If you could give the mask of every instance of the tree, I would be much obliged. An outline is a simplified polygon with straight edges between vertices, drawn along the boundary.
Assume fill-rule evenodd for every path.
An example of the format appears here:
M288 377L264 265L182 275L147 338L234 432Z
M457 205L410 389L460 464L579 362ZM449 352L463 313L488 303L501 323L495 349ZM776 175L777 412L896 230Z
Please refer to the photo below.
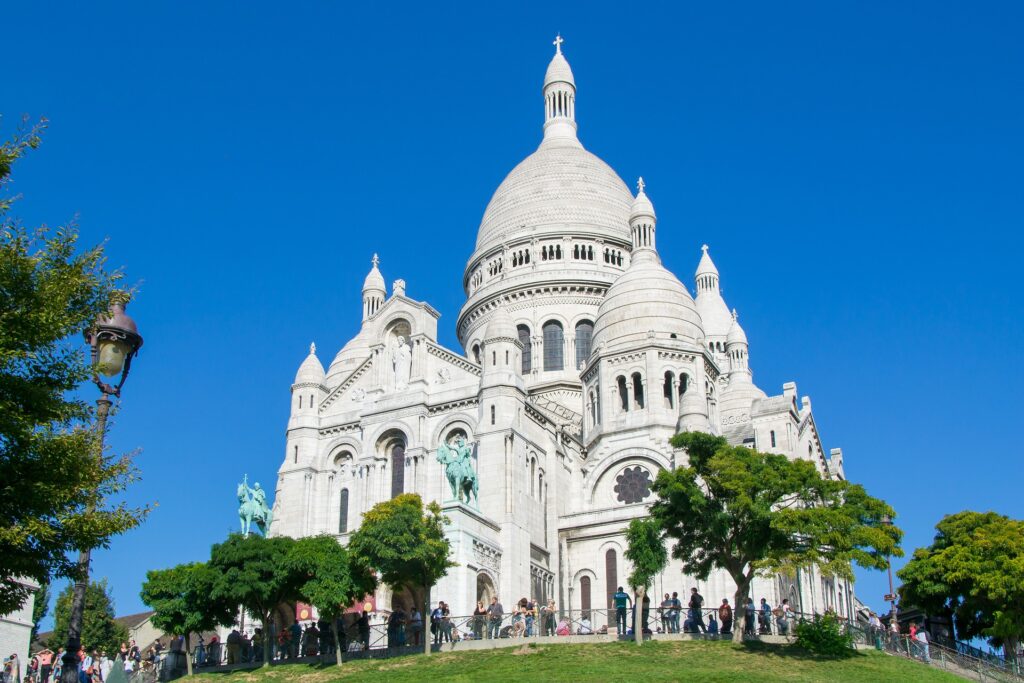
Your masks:
M294 602L302 598L300 588L307 577L293 564L291 554L296 541L288 537L276 537L266 538L255 534L245 537L239 534L233 534L223 543L213 546L209 565L218 575L210 595L213 599L226 601L233 605L241 605L263 623L264 666L270 665L273 640L272 621L274 612L280 604Z
M120 643L127 640L128 634L126 627L115 621L114 605L105 579L90 582L86 589L81 638L82 647L85 651L100 650L115 652L119 649ZM59 594L55 607L55 626L50 641L50 646L63 645L67 640L67 635L74 587L71 583Z
M92 407L72 392L91 377L91 368L80 339L81 332L108 310L122 274L106 270L103 246L81 249L75 227L26 229L8 215L14 199L0 196L0 478L5 492L0 497L0 615L21 607L30 590L17 579L27 577L42 585L58 577L76 578L80 572L71 554L75 549L105 547L111 537L139 525L148 510L106 505L103 501L125 489L136 476L130 459L102 453L92 423ZM41 124L22 131L11 141L0 145L0 192L6 186L15 160L40 144Z
M845 481L822 478L811 462L729 445L725 438L691 431L673 436L672 446L687 450L689 465L660 473L652 487L658 498L652 506L652 514L675 541L672 555L681 560L686 573L705 580L714 568L725 569L737 586L734 596L737 631L742 632L746 601L752 580L758 573L767 574L803 566L816 566L824 574L852 579L852 564L874 569L886 569L888 555L902 556L899 543L903 531L883 521L894 516L894 510L883 501L869 496L862 487Z
M41 623L48 613L50 597L50 585L47 583L42 583L39 587L34 596L32 622L33 624L30 638L30 642L34 642L38 634Z
M626 532L627 548L625 556L633 564L633 570L628 579L635 592L634 607L634 629L635 641L639 646L643 641L643 607L647 590L657 574L664 570L668 560L668 556L661 526L656 519L648 517L631 520Z
M376 589L376 577L361 564L352 562L348 552L332 537L324 535L299 539L295 544L291 553L293 566L306 578L299 590L304 600L316 608L321 619L329 621L334 638L337 667L342 665L341 639L337 627L337 620L351 603Z
M991 512L964 511L943 518L936 526L937 533L931 546L917 549L910 560L897 574L904 584L900 587L901 603L915 605L932 614L951 614L958 638L965 640L985 636L993 646L1003 646L1007 660L1015 660L1018 645L1024 635L1024 522Z
M151 620L154 625L165 632L183 635L188 676L192 675L192 652L190 635L233 624L236 616L236 604L226 600L212 598L218 576L206 563L197 563L179 565L168 569L149 571L140 594L141 600L155 612Z
M351 537L348 548L352 555L368 569L378 572L383 581L393 587L422 588L424 597L423 616L426 621L430 613L430 589L456 563L449 561L450 543L444 534L444 526L449 520L441 514L440 506L434 501L425 508L418 494L402 494L378 504L365 514L361 526ZM430 654L430 638L424 638L425 653Z

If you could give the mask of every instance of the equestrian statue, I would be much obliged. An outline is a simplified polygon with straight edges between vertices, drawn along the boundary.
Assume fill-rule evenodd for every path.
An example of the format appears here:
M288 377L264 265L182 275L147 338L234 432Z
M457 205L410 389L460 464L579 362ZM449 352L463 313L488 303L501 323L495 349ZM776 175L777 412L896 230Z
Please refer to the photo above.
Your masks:
M468 504L474 499L479 506L478 493L478 479L472 465L471 447L463 436L459 435L454 440L454 444L442 443L438 446L436 458L439 463L445 466L445 473L452 491L452 497L460 502Z
M253 522L265 538L267 534L272 520L272 512L266 501L266 494L257 481L251 489L247 483L247 474L242 483L238 486L237 493L240 505L238 512L243 535L248 537Z

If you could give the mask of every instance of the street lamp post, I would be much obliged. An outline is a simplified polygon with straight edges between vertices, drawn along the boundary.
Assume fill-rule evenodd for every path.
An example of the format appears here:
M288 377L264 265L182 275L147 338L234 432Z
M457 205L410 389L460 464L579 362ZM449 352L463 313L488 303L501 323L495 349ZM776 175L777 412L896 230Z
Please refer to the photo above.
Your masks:
M891 608L890 611L890 620L893 620L897 618L896 609L894 587L893 577L891 563L891 554L887 556L887 565L889 588L889 595ZM890 527L893 523L892 517L886 514L881 519L881 523Z
M112 402L111 397L119 397L121 389L129 373L131 362L143 344L143 340L134 321L125 311L125 303L117 302L111 304L110 314L101 317L93 327L84 332L85 341L90 345L94 382L102 394L96 402L97 408L96 430L99 453L103 453L106 424ZM75 582L68 628L68 637L66 651L62 659L62 683L78 683L80 662L78 653L81 648L81 634L91 552L90 548L80 549L78 564L78 575ZM117 384L113 386L100 378L118 378Z

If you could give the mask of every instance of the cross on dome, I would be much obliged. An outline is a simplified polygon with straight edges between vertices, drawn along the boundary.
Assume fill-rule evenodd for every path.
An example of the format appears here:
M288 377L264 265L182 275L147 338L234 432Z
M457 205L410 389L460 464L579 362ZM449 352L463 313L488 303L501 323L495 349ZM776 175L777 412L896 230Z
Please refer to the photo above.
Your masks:
M709 247L707 244L703 244L701 248L704 254L707 254Z
M639 193L643 193L645 187L645 183L642 177L643 176L639 177L637 183L638 191Z
M379 264L380 260L376 252L374 254L371 260L372 265L375 269Z
M564 41L559 32L556 36L556 38L553 42L556 48L556 54L561 54L561 46Z
M310 347L310 355L315 355L316 351L316 347L315 342L311 342Z
M733 308L732 313L732 317L733 321L738 321L738 312L736 308Z

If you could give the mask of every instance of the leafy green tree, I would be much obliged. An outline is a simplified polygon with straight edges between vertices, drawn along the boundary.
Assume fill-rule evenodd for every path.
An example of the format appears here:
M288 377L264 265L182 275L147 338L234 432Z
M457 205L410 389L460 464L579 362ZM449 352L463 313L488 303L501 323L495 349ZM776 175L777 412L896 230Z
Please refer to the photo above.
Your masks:
M9 215L14 199L3 195L14 162L39 144L43 124L23 130L11 141L0 145L0 479L4 491L0 498L0 615L19 608L30 592L18 579L26 576L43 585L58 577L77 577L79 572L71 552L83 548L105 547L111 537L139 525L147 510L103 503L134 480L136 473L129 457L114 457L100 451L93 428L91 404L75 396L74 390L91 377L91 369L80 333L108 310L122 274L106 270L103 246L81 249L75 227L26 229Z
M88 652L95 650L105 650L109 653L117 652L121 642L127 641L128 633L126 627L115 621L114 603L110 596L106 579L90 582L86 588L81 639L82 647ZM55 628L49 644L51 647L62 646L66 643L74 585L70 584L59 594L55 607Z
M1003 646L1007 660L1016 660L1017 647L1024 635L1024 521L991 512L963 511L943 518L937 525L937 533L931 546L917 549L908 563L897 573L903 584L900 589L901 603L915 605L932 614L951 614L958 637L965 640L985 636L993 646Z
M668 555L660 523L656 519L645 517L631 521L626 531L627 549L624 556L632 563L633 569L628 580L635 592L634 609L634 634L637 645L643 643L643 629L642 612L647 589L657 574L664 570L668 560Z
M425 507L418 494L402 494L392 499L378 504L366 513L358 530L352 535L348 547L353 556L371 570L376 571L384 582L393 587L422 588L424 597L423 614L426 620L430 612L430 593L432 586L457 564L449 560L450 543L444 534L444 526L449 520L441 514L440 506L434 501ZM425 653L430 654L430 638L424 638Z
M196 563L179 565L168 569L148 571L140 596L143 602L156 612L151 619L153 624L165 632L183 635L185 645L187 674L192 675L192 661L191 634L212 630L219 626L229 626L235 621L237 604L212 597L218 576L206 563Z
M375 575L364 566L351 560L348 552L334 538L325 535L298 539L292 550L292 563L305 579L299 590L304 600L314 606L322 619L329 621L334 638L337 667L342 665L341 641L337 627L337 620L354 600L359 599L375 590L377 583Z
M737 587L734 597L738 624L735 630L742 633L746 602L754 575L815 565L824 574L852 579L852 565L885 570L888 555L902 556L899 543L903 531L884 521L894 516L894 510L883 501L869 496L863 487L845 481L822 478L811 462L729 445L724 438L697 432L686 432L672 438L673 447L686 449L689 465L660 473L652 487L658 498L652 506L652 514L675 543L672 554L682 561L684 572L705 580L713 569L722 568L732 577Z
M48 613L49 609L50 593L50 585L44 582L35 593L34 597L32 621L33 625L31 633L30 642L34 642L38 634L41 623Z
M268 538L255 534L246 537L233 533L225 542L213 546L209 565L218 575L211 594L212 599L242 606L251 614L259 618L263 625L264 651L264 666L271 665L273 613L280 604L296 602L302 598L300 588L308 577L293 563L292 552L297 541L289 537L277 536Z

